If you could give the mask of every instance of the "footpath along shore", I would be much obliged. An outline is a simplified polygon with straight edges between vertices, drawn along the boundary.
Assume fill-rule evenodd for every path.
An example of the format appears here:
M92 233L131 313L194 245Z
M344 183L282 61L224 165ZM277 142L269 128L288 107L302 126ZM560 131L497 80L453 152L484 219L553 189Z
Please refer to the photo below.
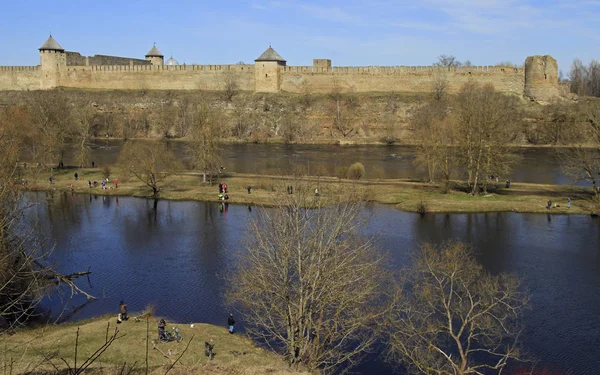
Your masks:
M399 179L384 179L355 181L330 177L299 177L229 173L219 176L212 185L202 183L202 175L196 172L186 171L170 176L159 185L161 199L176 200L192 200L214 202L218 201L218 183L226 183L228 187L229 203L265 206L276 206L286 200L281 198L287 194L287 186L304 187L312 192L315 188L319 188L319 198L322 204L337 201L342 197L394 205L399 210L410 212L457 213L509 212L567 214L584 214L599 213L600 204L593 201L592 189L573 186L520 183L512 182L508 190L501 181L496 189L490 189L490 194L474 196L456 189L444 194L440 185ZM26 189L33 191L47 191L70 192L72 183L74 193L116 196L152 197L151 189L140 181L115 168L111 172L106 191L101 188L100 183L103 177L99 169L79 169L72 168L55 171L53 185L48 182L49 173L42 173L36 178L26 175L27 182ZM90 188L87 181L97 181L99 186ZM550 210L546 208L548 200L552 201L553 206ZM571 208L567 207L567 199L571 199ZM77 182L73 176L76 171L79 177ZM118 179L119 185L115 188L114 179ZM247 191L248 186L252 186L251 195Z

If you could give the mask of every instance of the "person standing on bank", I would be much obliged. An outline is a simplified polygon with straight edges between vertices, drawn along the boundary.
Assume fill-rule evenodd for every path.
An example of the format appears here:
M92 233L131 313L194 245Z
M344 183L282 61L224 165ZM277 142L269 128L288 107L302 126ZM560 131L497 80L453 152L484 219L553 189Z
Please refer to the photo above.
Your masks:
M119 306L119 310L121 315L121 319L124 320L128 320L127 311L127 305L123 302L125 301L121 300Z
M232 313L230 313L228 319L228 325L230 334L233 334L234 330L234 327L235 321Z
M570 198L568 198L567 203L567 207L569 210L571 206L571 202Z

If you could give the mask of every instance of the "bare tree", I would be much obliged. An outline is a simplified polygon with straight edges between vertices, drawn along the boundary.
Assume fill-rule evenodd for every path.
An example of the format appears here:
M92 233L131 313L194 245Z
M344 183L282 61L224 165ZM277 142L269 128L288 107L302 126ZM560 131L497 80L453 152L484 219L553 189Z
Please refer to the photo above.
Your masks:
M357 98L350 92L345 92L339 81L334 78L332 90L329 94L329 96L332 101L333 122L330 128L330 134L333 138L333 128L335 128L344 138L351 135L355 132L355 127L353 123L354 111L358 105Z
M415 130L415 134L417 139L417 145L415 161L416 165L426 170L428 174L428 180L434 182L440 177L444 180L446 192L449 187L451 173L454 167L455 153L456 153L454 137L454 131L451 120L448 118L449 110L447 101L443 100L436 100L426 104L417 110L413 116L411 122Z
M76 121L75 137L77 144L77 161L79 166L84 167L88 164L90 151L89 141L92 135L93 122L96 116L96 111L90 102L77 103L78 104L74 114Z
M218 116L205 104L198 108L194 117L194 124L191 133L192 142L189 144L188 151L192 159L193 168L201 170L203 177L203 182L207 183L207 176L211 176L212 183L212 176L216 174L222 162L220 142L221 142L221 123Z
M600 63L596 60L592 60L589 65L588 70L588 89L591 96L600 97Z
M382 117L381 121L384 125L384 133L381 139L381 141L391 145L397 141L399 136L398 132L399 122L397 114L399 105L399 95L395 92L391 92L387 99L386 110Z
M59 92L49 92L40 91L36 92L31 92L29 96L29 105L33 129L40 146L42 160L34 160L43 164L50 160L59 164L63 161L64 155L68 146L67 141L72 135L73 129L71 120L72 112L72 108L65 95Z
M194 110L195 104L189 97L184 95L179 101L177 108L177 117L175 125L175 132L176 136L181 138L186 137L189 133L191 128L194 121L194 116L195 112Z
M447 78L444 72L439 71L435 74L432 86L432 90L434 95L434 99L438 101L444 100L447 93L449 83Z
M23 134L17 124L4 122L0 115L0 277L0 333L20 326L26 323L34 313L37 305L48 291L52 290L52 286L63 284L71 288L72 293L82 293L89 298L94 298L80 289L74 284L73 279L90 272L77 273L66 275L60 274L44 263L47 253L43 251L42 238L36 235L35 228L22 225L21 217L28 206L22 199L22 180L18 177L19 171L17 164Z
M312 135L305 124L306 120L306 116L304 111L300 110L301 111L289 111L285 113L282 119L281 134L286 142L294 142L300 140L306 140L310 139Z
M271 210L262 209L256 220L250 223L250 237L229 285L228 300L243 310L249 333L282 353L292 367L303 366L326 373L338 371L355 363L376 340L372 331L383 311L379 303L383 284L382 257L374 247L371 240L358 238L360 204L343 203L325 208L313 199L307 187L299 187L284 207ZM308 205L316 205L317 209L304 209Z
M438 61L433 64L434 66L449 67L459 67L463 65L460 61L457 60L455 56L442 54L442 55L438 56Z
M505 274L493 275L484 270L476 260L471 250L461 243L451 242L439 247L427 243L413 254L411 266L403 270L404 278L398 287L397 297L391 314L388 341L388 358L391 362L404 364L415 374L463 375L468 374L500 374L509 361L520 359L518 340L521 329L519 318L529 299L528 294L520 289L520 281L516 276Z
M576 145L558 150L558 155L561 160L563 168L566 174L579 181L587 181L592 184L593 192L596 197L600 197L600 102L596 101L585 102L584 112L586 120L580 130L582 137L590 147L586 147L586 145Z
M582 112L577 104L561 100L553 100L545 109L547 113L548 119L547 123L540 130L543 139L547 142L556 145L575 143L582 141L584 137L581 127L583 125Z
M580 59L575 59L571 67L568 77L570 81L570 86L571 92L581 96L591 95L590 96L600 97L600 61L592 60L587 68Z
M237 92L239 88L239 78L235 71L231 70L228 70L223 73L223 79L222 77L223 82L222 84L224 92L225 98L230 103Z
M158 108L158 112L155 117L156 118L155 125L156 131L161 137L166 138L171 138L171 130L177 121L177 109L175 106L175 97L173 91L169 91L160 99L160 104Z
M245 106L240 105L235 107L232 113L232 120L231 131L232 135L240 139L245 139L252 134L255 127L253 126L256 121L256 116L254 113L246 111Z
M588 71L581 60L575 59L571 66L571 69L568 75L570 82L570 86L571 92L581 96L588 95L587 89Z
M468 182L472 194L478 193L480 188L486 193L490 176L497 176L507 173L515 159L510 151L510 142L514 141L518 133L518 126L520 119L516 99L511 96L504 95L495 91L492 85L479 86L472 82L464 85L456 98L453 113L453 118L458 149L458 161L466 169Z
M181 165L179 161L167 147L166 142L130 141L125 143L119 158L118 164L129 173L151 189L154 198L158 198L161 190L160 186L163 181L178 170Z

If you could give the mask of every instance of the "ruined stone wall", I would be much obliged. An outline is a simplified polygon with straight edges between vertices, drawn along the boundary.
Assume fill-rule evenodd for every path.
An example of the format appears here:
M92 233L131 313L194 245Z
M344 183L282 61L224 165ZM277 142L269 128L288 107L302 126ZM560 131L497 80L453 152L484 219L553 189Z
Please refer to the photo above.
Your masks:
M433 67L423 66L411 67L401 66L379 67L334 67L330 69L307 66L288 66L281 69L281 91L300 93L308 90L321 93L331 92L334 87L347 91L362 92L430 92L436 80L447 80L449 92L456 92L466 83L473 80L482 84L492 84L498 91L522 95L524 86L524 70L520 68L494 66L474 67Z
M88 89L165 90L223 90L225 83L225 74L232 74L240 90L254 91L254 65L190 65L168 66L136 65L132 66L126 65L115 65L113 66L87 66L67 67L60 74L57 86Z
M65 52L66 56L67 66L85 66L86 64L86 56L81 55L79 52L75 52L67 51Z
M41 83L42 73L40 68L36 66L0 66L0 90L37 90L41 89Z
M558 77L558 66L556 60L547 54L546 56L528 56L525 62L525 84L524 91L525 95L533 100L542 101L549 101L559 96Z
M67 66L74 66L97 65L129 65L133 62L133 65L151 65L151 62L144 59L140 59L123 57L104 55L97 55L86 57L77 52L70 52L66 52Z

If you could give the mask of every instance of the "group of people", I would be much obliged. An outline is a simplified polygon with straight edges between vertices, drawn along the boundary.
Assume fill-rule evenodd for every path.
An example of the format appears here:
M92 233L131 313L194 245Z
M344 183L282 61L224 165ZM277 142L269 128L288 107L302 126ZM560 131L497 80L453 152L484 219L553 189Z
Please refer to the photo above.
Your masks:
M553 204L551 200L548 200L546 208L549 210L553 207ZM571 202L570 198L567 198L567 207L569 210L571 206ZM555 204L554 207L560 207L560 206Z
M123 321L127 321L129 319L128 317L127 304L122 299L119 304L119 312L117 320L117 324L121 324ZM158 325L158 333L159 339L166 339L166 319L160 319ZM229 333L233 335L234 331L235 321L232 313L230 313L227 320L227 324ZM135 320L139 321L138 319Z
M229 198L228 194L227 185L224 183L219 183L219 190L218 199L221 200L228 200Z
M107 190L112 188L109 185L109 178L107 178L102 180L101 181L101 187L103 190ZM98 185L98 183L99 182L95 181L88 180L88 184L89 188L90 188L94 187L95 189ZM114 188L117 189L119 184L118 179L115 179L114 182Z

